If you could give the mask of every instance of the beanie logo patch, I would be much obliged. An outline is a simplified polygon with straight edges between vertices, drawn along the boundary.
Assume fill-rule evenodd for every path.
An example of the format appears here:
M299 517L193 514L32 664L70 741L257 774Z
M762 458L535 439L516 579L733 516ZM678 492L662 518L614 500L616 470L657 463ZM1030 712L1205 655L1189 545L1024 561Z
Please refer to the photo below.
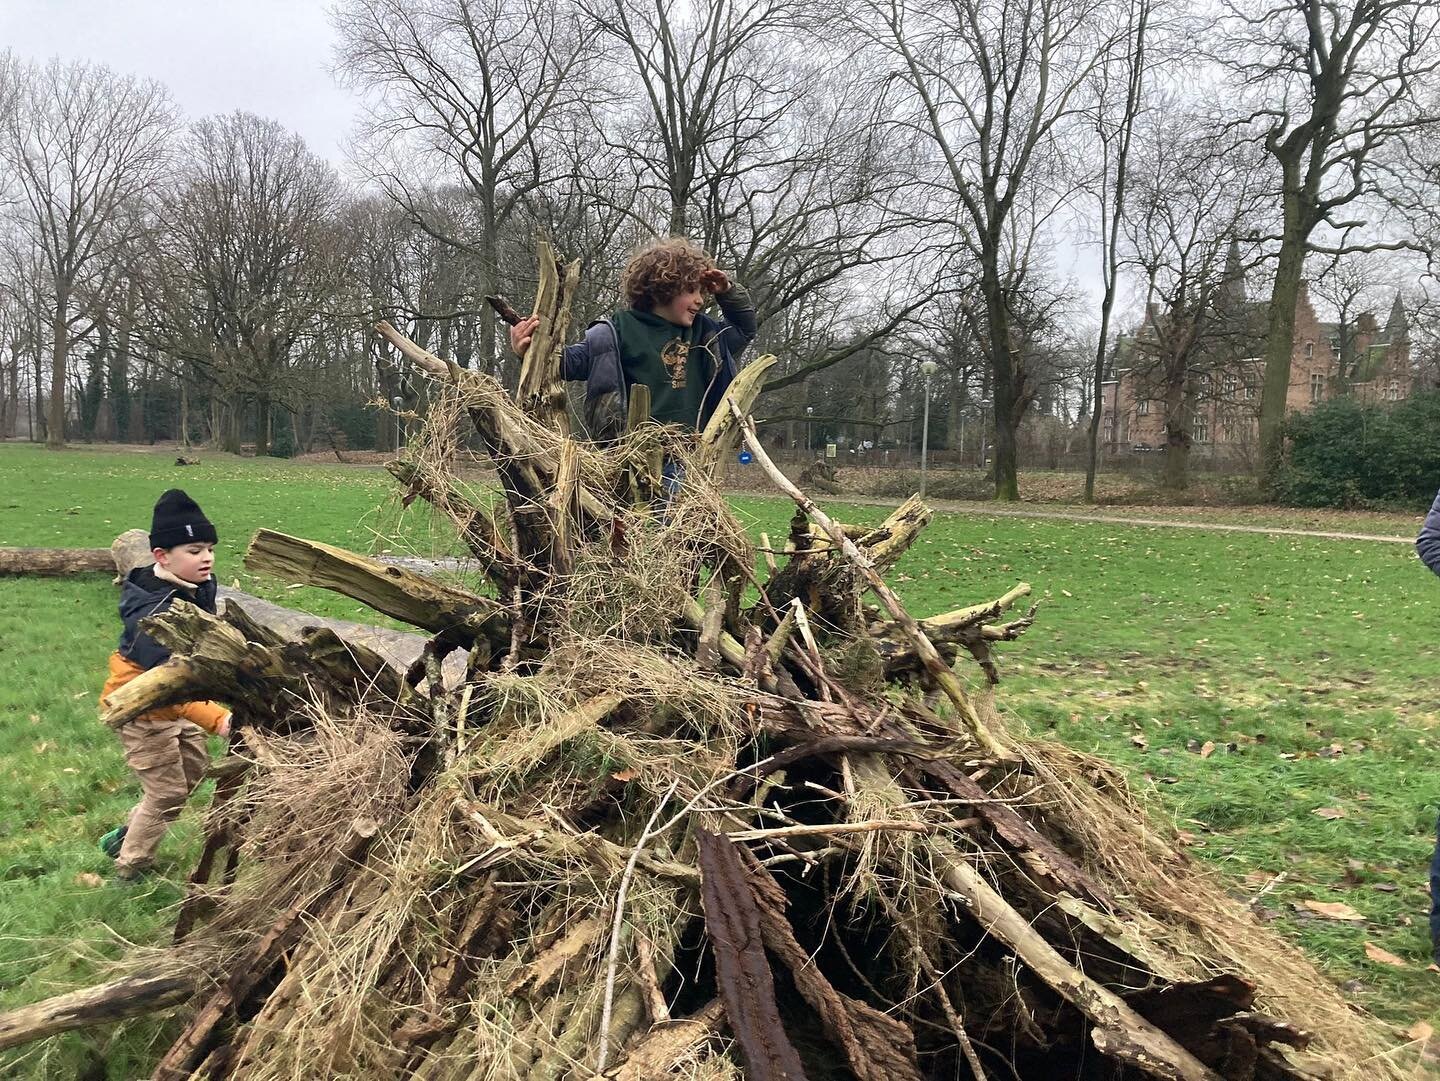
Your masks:
M187 536L193 538L194 534L192 525L186 523L185 528Z

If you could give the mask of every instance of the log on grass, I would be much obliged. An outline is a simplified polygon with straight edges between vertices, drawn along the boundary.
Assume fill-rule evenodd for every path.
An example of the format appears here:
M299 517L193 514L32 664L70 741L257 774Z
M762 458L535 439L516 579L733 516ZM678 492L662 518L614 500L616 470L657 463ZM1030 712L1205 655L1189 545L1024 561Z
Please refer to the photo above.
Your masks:
M0 577L34 576L39 577L58 577L115 572L115 565L109 549L0 548Z
M0 1014L0 1051L69 1031L102 1025L159 1012L187 1001L196 993L198 976L188 973L152 973L127 977L57 996Z

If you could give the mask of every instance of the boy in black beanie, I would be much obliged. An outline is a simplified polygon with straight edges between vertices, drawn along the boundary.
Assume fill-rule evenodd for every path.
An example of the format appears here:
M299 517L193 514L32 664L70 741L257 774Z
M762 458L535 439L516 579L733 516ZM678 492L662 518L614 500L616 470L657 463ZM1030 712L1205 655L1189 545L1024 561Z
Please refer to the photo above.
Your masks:
M206 732L226 737L230 730L230 712L213 702L192 702L151 710L117 729L127 763L138 776L143 795L123 825L108 832L100 840L100 848L116 861L116 878L135 881L153 867L154 853L189 796L206 772L209 762ZM154 565L135 568L123 582L119 608L123 627L118 647L109 660L109 675L102 692L102 700L144 672L167 661L171 653L139 628L140 620L168 608L177 597L215 614L217 586L212 573L217 532L198 506L183 490L171 489L162 494L154 509L150 537Z

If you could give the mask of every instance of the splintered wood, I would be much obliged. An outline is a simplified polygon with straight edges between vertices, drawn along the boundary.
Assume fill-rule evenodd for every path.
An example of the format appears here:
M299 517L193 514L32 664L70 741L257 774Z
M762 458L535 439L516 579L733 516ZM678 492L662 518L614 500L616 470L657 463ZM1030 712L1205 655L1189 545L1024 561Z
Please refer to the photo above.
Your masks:
M396 1077L533 1081L748 1077L760 1081L1116 1078L1277 1081L1357 1069L1371 1078L1401 1077L1379 1031L1151 825L1104 762L1006 730L996 712L997 651L1032 627L1027 584L918 620L884 579L931 518L917 498L865 529L831 517L773 465L747 416L774 358L756 360L690 441L636 414L616 444L600 448L572 438L558 368L578 272L545 247L540 254L539 326L512 399L495 381L431 354L385 323L379 333L435 385L438 418L392 469L406 504L421 499L454 527L467 584L267 530L255 536L246 563L252 572L331 589L429 634L423 651L404 668L324 627L278 635L233 604L218 618L180 605L148 624L175 656L106 700L104 719L117 726L158 705L195 697L232 702L239 723L166 968L0 1016L0 1046L165 1009L178 1016L156 1078ZM711 474L742 438L797 509L784 548L766 542L763 561L715 489ZM464 436L493 458L501 486L494 506L460 483L448 455Z

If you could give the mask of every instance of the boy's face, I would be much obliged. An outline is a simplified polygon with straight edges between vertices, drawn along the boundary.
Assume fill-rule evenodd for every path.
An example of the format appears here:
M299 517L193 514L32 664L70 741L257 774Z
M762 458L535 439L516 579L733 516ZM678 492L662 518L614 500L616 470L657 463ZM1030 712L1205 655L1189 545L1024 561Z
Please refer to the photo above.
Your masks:
M158 565L180 579L196 584L202 583L210 578L214 562L214 544L205 542L193 542L167 549L155 548L152 553Z
M694 324L696 318L705 306L704 296L698 283L683 291L671 300L654 308L654 314L677 326L688 328Z

